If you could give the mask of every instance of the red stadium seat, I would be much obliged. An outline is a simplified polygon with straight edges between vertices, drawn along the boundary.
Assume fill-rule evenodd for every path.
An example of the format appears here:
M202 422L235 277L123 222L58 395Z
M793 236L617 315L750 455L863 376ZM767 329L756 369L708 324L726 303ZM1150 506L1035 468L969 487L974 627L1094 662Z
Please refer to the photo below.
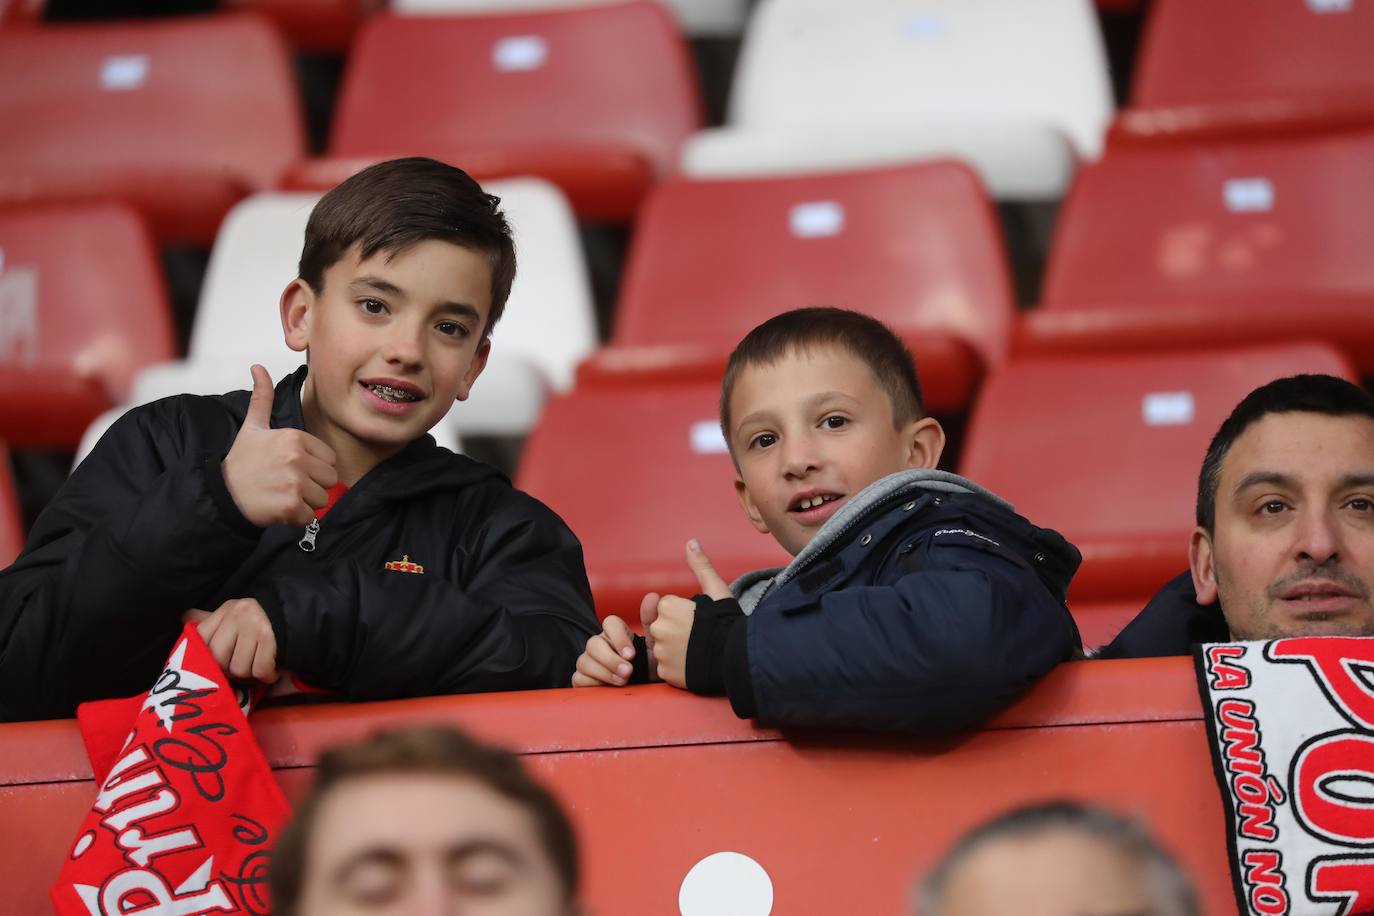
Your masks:
M1166 147L1117 149L1081 172L1060 216L1048 266L1041 309L1025 314L1017 342L1023 349L1041 352L1100 352L1113 349L1167 348L1318 337L1346 349L1364 372L1374 370L1374 194L1370 163L1374 161L1374 130L1357 132Z
M1061 532L1081 550L1085 559L1070 589L1070 603L1147 597L1170 578L1187 568L1187 545L1194 524L1197 477L1205 449L1223 420L1249 391L1273 379L1302 372L1326 373L1355 379L1354 369L1337 351L1323 344L1293 344L1239 349L1090 357L1053 357L1014 361L989 376L970 421L960 472L1012 502L1028 519Z
M224 6L259 13L273 20L294 46L305 50L319 52L338 52L346 50L358 28L366 18L385 5L385 0L224 0Z
M628 220L651 184L674 170L679 144L700 125L698 92L687 47L670 13L655 2L638 1L529 13L437 18L378 15L364 25L350 55L328 149L331 159L304 165L289 180L293 187L325 188L366 162L402 155L430 155L458 165L480 178L530 174L548 179L565 190L578 214L588 219Z
M168 303L153 243L138 215L123 204L95 203L20 207L0 210L0 388L0 436L13 446L74 447L86 426L101 412L124 400L134 372L148 364L173 358L174 342Z
M1374 45L1374 5L1358 0L1154 0L1135 73L1131 108L1123 113L1111 137L1115 141L1168 138L1184 135L1217 136L1296 129L1374 119L1374 67L1370 67L1370 50Z
M574 823L582 852L585 902L590 913L675 914L686 877L725 879L702 860L726 850L747 856L759 867L717 887L713 902L685 913L766 913L768 908L732 908L749 877L767 877L775 914L906 914L912 885L968 829L1012 807L1057 797L1100 803L1140 818L1194 878L1207 914L1237 913L1223 828L1225 815L1213 770L1197 681L1190 658L1073 662L1058 667L982 730L949 738L928 739L824 733L789 736L737 719L724 699L697 697L664 685L617 689L527 691L378 703L293 706L253 714L253 731L288 798L299 798L311 781L320 751L386 729L447 724L509 748L560 798ZM49 892L97 793L76 721L0 724L0 876L9 913L51 912Z
M0 444L0 569L9 566L23 549L24 537L21 508L11 471L8 451Z
M599 615L616 614L637 622L640 598L649 591L692 595L699 590L685 563L685 541L696 536L727 580L756 568L785 565L789 558L771 537L754 531L738 504L733 490L734 470L718 427L716 412L719 384L715 381L659 387L584 389L551 400L524 450L517 483L558 512L582 541L587 568Z
M116 196L134 203L148 218L155 234L162 240L208 245L224 213L244 194L277 185L287 167L304 155L304 129L291 66L284 44L271 26L254 16L232 15L167 21L49 26L0 30L0 120L9 126L0 149L0 202Z
M997 215L974 171L959 162L933 162L920 165L799 177L667 182L652 193L638 223L623 284L612 342L582 368L581 381L682 377L718 380L729 352L752 327L778 312L807 305L833 305L858 309L888 322L912 346L930 407L939 411L965 408L982 373L1004 359L1014 312L1014 300Z

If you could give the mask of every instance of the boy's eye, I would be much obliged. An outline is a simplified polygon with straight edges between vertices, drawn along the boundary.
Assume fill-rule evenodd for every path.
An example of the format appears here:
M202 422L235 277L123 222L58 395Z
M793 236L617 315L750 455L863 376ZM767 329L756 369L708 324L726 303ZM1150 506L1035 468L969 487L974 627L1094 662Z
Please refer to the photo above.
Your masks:
M387 310L386 305L380 300L373 298L367 298L360 300L359 305L364 312L370 315L378 315L385 314Z
M848 418L838 415L832 415L826 417L821 421L821 425L828 429L840 429L847 425L849 421Z
M468 329L459 322L446 320L438 323L435 327L442 334L453 337L466 337L468 334Z
M777 441L777 437L770 433L762 433L750 439L749 448L766 448L772 445Z

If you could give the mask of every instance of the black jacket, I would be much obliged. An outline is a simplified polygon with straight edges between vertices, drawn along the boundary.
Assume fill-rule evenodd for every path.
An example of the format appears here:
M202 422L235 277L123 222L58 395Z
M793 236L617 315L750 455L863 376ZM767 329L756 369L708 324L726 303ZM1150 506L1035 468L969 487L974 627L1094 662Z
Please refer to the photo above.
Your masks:
M922 734L944 733L977 726L1041 676L1081 648L1077 629L1064 603L1068 585L1082 557L1055 531L1037 528L990 495L934 489L919 482L893 487L899 474L873 485L887 491L880 501L844 520L838 514L816 538L842 530L808 560L804 551L783 584L774 584L747 618L735 600L699 603L686 655L688 688L701 693L727 693L737 714L774 726L852 727ZM973 487L961 479L935 472L906 472L963 487Z
M1136 617L1105 647L1094 654L1095 658L1136 658L1181 655L1190 655L1195 644L1230 641L1231 637L1219 603L1204 605L1198 604L1190 572L1184 572L1165 585Z
M341 497L321 522L314 553L299 548L304 529L292 526L255 527L241 515L228 492L220 467L244 418L250 394L242 390L218 397L176 396L131 410L110 429L39 517L18 560L0 574L0 720L71 716L80 701L145 692L156 677L190 607L212 611L229 598L256 597L272 622L278 645L277 666L345 698L371 700L444 693L564 686L586 639L597 630L579 542L551 509L517 490L494 469L439 447L426 435L378 466ZM277 384L272 426L303 428L299 391L305 368ZM422 573L385 568L404 557L424 568Z

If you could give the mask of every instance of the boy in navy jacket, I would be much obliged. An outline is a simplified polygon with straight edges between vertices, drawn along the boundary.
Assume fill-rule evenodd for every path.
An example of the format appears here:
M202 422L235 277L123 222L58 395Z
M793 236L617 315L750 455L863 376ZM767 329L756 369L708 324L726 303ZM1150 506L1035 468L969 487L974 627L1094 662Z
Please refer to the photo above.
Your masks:
M498 202L461 171L433 160L405 158L367 168L325 195L310 215L298 276L283 292L279 309L287 345L307 354L307 365L275 386L261 366L252 367L253 389L217 397L177 396L131 410L110 429L37 520L21 557L0 575L0 720L69 716L83 700L140 693L151 686L185 619L194 620L218 662L234 677L276 683L286 671L327 692L358 699L561 685L595 623L579 542L556 515L489 468L439 447L427 433L456 401L464 400L487 362L491 329L501 315L515 273L514 247Z
M1009 504L965 479L936 470L946 439L938 421L925 415L911 353L882 323L852 311L812 308L781 314L751 331L731 355L722 383L721 426L738 472L734 487L752 525L776 538L795 558L785 569L752 573L728 588L696 541L688 542L687 559L703 591L693 599L647 594L640 609L648 640L631 635L625 621L609 616L577 662L574 686L635 682L657 678L702 695L727 695L737 713L772 726L856 727L930 734L976 726L1081 645L1064 598L1081 556L1061 536L1018 517Z

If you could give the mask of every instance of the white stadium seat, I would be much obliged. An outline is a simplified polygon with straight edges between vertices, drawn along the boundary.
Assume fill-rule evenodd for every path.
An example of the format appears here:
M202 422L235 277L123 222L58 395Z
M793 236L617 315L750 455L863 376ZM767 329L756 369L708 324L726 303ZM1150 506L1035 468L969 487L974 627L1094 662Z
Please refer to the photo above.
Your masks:
M957 156L969 161L998 199L1043 200L1061 197L1078 160L1098 158L1113 105L1106 57L1092 0L1040 0L1030 12L1023 0L869 0L762 0L749 23L733 88L727 127L700 132L684 148L682 164L687 175L709 177L794 173L887 164L937 156Z

